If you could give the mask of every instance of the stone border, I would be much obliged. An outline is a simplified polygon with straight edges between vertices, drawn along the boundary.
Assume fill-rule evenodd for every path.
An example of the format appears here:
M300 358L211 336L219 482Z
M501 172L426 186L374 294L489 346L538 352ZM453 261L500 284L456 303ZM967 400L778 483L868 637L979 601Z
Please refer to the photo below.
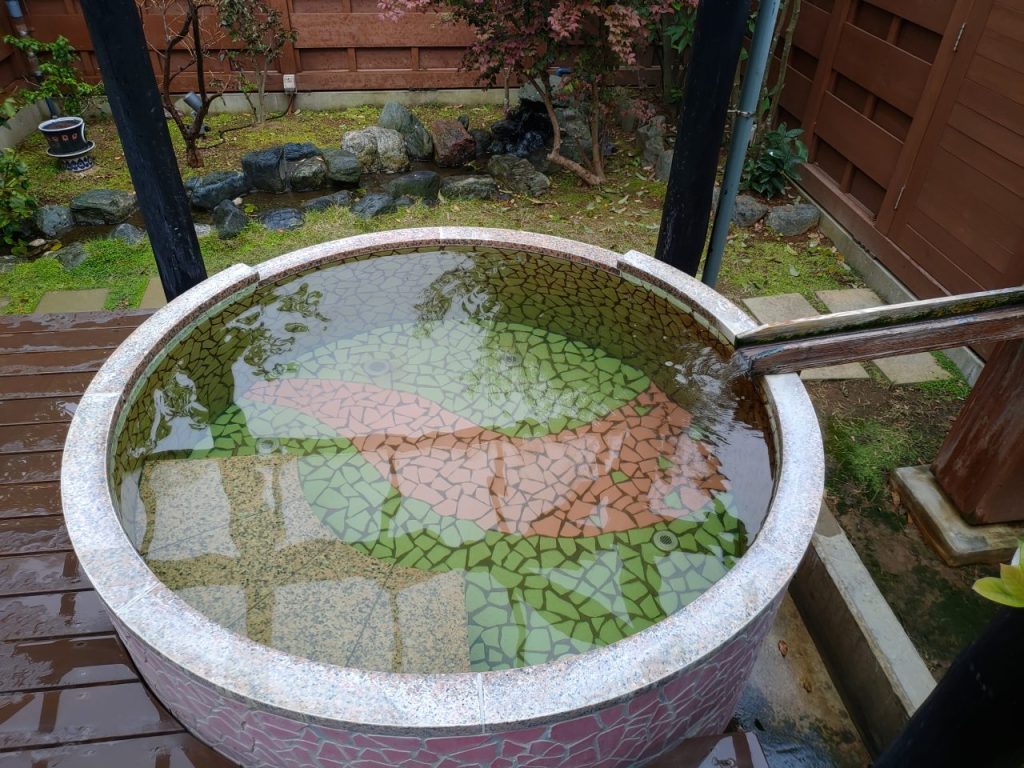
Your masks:
M790 592L823 657L845 705L858 726L869 750L874 755L880 754L902 730L913 713L925 700L935 685L935 680L828 507L824 505L809 549L791 585Z
M550 254L615 272L622 271L659 287L681 302L717 314L704 320L725 340L752 325L735 306L695 280L635 251L623 257L605 249L559 238L513 231L476 228L393 230L318 245L273 259L254 269L238 265L216 275L159 310L119 347L100 371L81 400L66 441L62 469L62 500L69 533L84 571L122 630L145 647L145 664L171 664L224 697L257 711L277 713L309 723L396 734L415 732L475 733L513 730L590 712L651 690L685 670L696 670L736 637L765 624L801 561L814 529L823 488L823 451L816 415L797 375L767 376L761 388L774 424L777 462L775 491L763 528L747 554L724 578L684 609L656 625L612 645L532 667L479 673L409 674L348 669L297 658L238 636L193 610L155 577L129 542L119 523L108 478L117 432L133 386L148 374L158 351L189 330L199 317L243 292L320 264L339 261L357 254L405 248L473 244L508 247Z

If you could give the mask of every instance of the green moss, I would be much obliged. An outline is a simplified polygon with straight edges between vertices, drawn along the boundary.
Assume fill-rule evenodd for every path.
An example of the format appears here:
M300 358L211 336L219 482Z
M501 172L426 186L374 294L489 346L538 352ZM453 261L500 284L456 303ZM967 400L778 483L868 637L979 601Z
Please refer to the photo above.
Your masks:
M727 243L723 257L720 286L727 293L743 296L770 295L785 293L799 293L820 309L825 310L815 296L814 291L852 287L861 284L833 248L809 240L804 242L783 240L745 230L734 230Z
M970 385L952 360L942 353L932 353L939 365L950 374L949 378L940 380L919 383L915 385L921 391L939 398L953 400L964 400L969 394L971 389Z
M921 446L915 444L914 436L904 429L867 418L843 418L834 416L827 420L825 435L826 454L829 460L828 490L837 501L841 512L848 503L860 501L863 509L888 523L895 531L902 527L901 520L883 505L887 495L886 486L889 474L895 468L914 462L917 456L922 455Z

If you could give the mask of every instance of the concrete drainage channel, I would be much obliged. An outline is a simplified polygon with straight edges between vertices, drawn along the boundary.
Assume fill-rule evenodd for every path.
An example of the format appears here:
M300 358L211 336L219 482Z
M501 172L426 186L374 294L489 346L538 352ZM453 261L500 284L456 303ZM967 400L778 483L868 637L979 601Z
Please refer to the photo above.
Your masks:
M809 549L790 587L790 593L824 661L846 707L861 733L865 745L873 755L879 754L900 732L910 716L935 687L935 680L827 506L823 504L820 518Z

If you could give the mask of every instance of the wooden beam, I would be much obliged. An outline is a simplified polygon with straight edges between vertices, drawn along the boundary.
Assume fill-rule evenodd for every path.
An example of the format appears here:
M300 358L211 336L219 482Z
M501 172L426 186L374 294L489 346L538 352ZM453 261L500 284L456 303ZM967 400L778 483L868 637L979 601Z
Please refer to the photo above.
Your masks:
M853 362L920 352L940 350L964 345L1024 338L1024 305L983 311L970 315L907 323L902 325L741 347L734 353L739 369L754 374L788 373L846 362Z

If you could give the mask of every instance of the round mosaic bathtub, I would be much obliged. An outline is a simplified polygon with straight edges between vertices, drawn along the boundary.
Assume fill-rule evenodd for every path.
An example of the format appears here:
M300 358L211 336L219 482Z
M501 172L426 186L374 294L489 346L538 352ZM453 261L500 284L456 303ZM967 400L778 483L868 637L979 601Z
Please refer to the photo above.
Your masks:
M431 229L358 236L220 273L156 313L113 354L79 404L66 445L62 481L65 515L76 551L132 657L157 696L197 736L244 766L627 766L658 755L686 736L718 733L727 723L779 600L810 539L822 489L822 455L816 420L798 376L777 376L751 381L730 374L729 341L751 321L715 292L639 253L618 254L559 238L488 229Z

